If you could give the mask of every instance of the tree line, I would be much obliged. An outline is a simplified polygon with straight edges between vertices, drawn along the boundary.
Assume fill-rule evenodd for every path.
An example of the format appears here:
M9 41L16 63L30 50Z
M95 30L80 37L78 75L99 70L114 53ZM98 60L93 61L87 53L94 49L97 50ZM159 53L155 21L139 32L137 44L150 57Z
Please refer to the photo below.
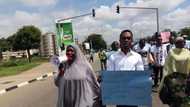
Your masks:
M31 60L30 49L39 49L40 45L40 41L41 31L40 29L32 25L26 25L28 26L23 26L23 27L17 30L17 32L7 38L0 38L0 53L8 50L10 51L27 50L28 57L29 63ZM84 41L83 43L87 42L90 43L90 46L92 50L98 51L102 49L106 49L107 47L107 45L104 39L103 40L103 35L94 33L89 35L88 36ZM166 29L163 31L170 31L174 36L181 35L187 35L187 39L190 40L190 27L184 27L186 28L182 28L179 32L173 31L170 30L172 29Z
M18 29L18 31L12 35L7 38L1 38L0 41L0 51L3 52L9 50L9 51L13 51L26 50L27 52L29 62L31 62L30 48L31 49L38 49L40 46L40 39L41 33L40 29L32 25L27 25L29 26L23 26L22 28Z

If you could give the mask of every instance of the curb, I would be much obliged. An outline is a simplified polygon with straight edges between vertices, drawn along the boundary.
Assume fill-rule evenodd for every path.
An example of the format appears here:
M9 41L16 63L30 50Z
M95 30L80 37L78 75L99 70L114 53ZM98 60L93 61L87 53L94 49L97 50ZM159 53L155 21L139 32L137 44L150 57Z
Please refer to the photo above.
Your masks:
M0 90L0 95L15 89L26 85L34 82L37 81L41 80L50 76L54 76L52 75L56 73L54 72L50 72L52 73L48 73L46 74L31 80L23 82L19 84L6 88L2 90Z

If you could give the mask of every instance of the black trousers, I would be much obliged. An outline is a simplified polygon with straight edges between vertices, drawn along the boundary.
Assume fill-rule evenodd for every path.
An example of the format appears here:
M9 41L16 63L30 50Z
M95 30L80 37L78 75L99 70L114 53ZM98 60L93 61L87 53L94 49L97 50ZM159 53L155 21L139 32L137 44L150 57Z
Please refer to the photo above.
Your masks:
M154 78L154 84L155 86L158 85L158 81L161 81L163 76L163 66L153 66ZM159 79L159 77L160 77L160 78Z
M101 66L101 70L106 70L107 69L106 64L106 60L100 60Z
M116 107L137 107L139 106L134 106L122 105L116 105ZM107 107L105 106L101 105L103 106L100 107Z
M115 107L137 107L139 106L135 106L123 105L118 105Z
M92 58L91 56L89 61L91 62L94 62L93 56Z

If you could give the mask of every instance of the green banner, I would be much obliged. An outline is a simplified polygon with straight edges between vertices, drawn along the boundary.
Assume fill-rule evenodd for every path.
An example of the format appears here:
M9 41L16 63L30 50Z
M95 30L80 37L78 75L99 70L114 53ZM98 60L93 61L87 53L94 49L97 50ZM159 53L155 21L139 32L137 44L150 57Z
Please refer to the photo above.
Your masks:
M57 37L58 46L61 46L62 42L63 43L66 45L68 45L74 42L73 39L73 35L72 24L69 20L69 23L68 21L66 22L56 23Z

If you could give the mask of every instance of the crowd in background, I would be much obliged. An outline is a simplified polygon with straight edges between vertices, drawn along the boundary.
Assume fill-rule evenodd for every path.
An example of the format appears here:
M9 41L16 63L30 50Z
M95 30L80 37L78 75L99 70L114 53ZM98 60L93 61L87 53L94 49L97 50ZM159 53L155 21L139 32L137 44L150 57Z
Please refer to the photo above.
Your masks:
M144 67L144 71L145 70L152 72L152 77L153 83L152 87L154 92L159 92L163 88L163 84L166 84L164 78L167 76L172 77L172 79L178 81L179 77L177 76L180 75L186 79L189 74L190 70L190 66L189 68L190 62L190 50L189 52L190 47L188 43L187 36L185 35L181 35L177 37L172 36L174 35L169 35L168 42L163 42L162 38L160 33L155 33L155 34L151 39L149 38L140 38L139 42L134 43L130 50L132 50L140 54L143 62ZM170 88L166 88L171 90L170 94L171 93L177 93L176 95L166 95L170 92L166 93L164 92L165 95L161 96L161 98L164 97L162 102L169 105L171 107L185 107L190 105L183 105L183 103L185 104L186 103L187 104L189 98L187 94L180 95L180 94L178 96L178 93L187 93L189 89L188 90L187 84L189 83L184 83L178 82L177 86L175 82L173 83L171 81L168 87L171 86ZM106 62L112 54L118 51L120 51L119 42L115 41L111 44L111 51L107 52L106 53L104 49L99 52L99 56L102 70L106 70ZM176 77L176 72L179 73ZM172 96L173 98L170 99L168 98ZM172 88L171 84L174 84ZM166 100L167 97L169 100ZM172 74L172 76L170 75L168 74ZM182 79L181 77L180 82Z
M161 36L159 33L154 33L156 34L151 37L153 38L141 38L135 43L133 43L132 50L140 54L141 55L145 70L151 70L152 72L152 77L154 82L153 89L154 87L156 88L158 87L158 83L162 80L163 74L163 69L165 62L167 56L170 50L175 48L175 37L172 35L170 35L168 42L164 42L163 44ZM121 49L118 41L113 41L111 45L111 50L107 52L104 50L103 49L98 52L98 54L100 61L101 66L101 70L106 70L106 62L112 54ZM181 35L180 37L184 38L185 43L183 47L189 50L190 48L189 43L188 45L186 41L187 37L186 35Z
M133 33L129 30L123 30L119 37L119 41L114 41L111 45L111 50L107 52L106 50L99 50L98 54L100 61L102 71L143 71L152 72L153 86L152 84L153 89L158 89L161 101L165 104L167 104L171 107L189 107L190 97L189 99L190 91L190 75L189 78L189 83L187 80L188 75L190 71L190 54L189 47L186 43L185 37L181 36L175 38L172 34L170 37L168 42L163 42L163 38L162 38L160 33L155 33L151 41L144 38L142 38L135 44L133 44ZM99 81L96 77L90 62L94 62L93 53L90 53L88 57L83 55L78 46L74 45L69 45L66 49L66 53L65 53L67 60L63 61L59 64L58 71L55 77L55 83L58 88L58 98L57 107L62 107L66 106L71 107L105 107L105 105L101 105L101 93ZM140 105L116 105L116 107L137 107Z

